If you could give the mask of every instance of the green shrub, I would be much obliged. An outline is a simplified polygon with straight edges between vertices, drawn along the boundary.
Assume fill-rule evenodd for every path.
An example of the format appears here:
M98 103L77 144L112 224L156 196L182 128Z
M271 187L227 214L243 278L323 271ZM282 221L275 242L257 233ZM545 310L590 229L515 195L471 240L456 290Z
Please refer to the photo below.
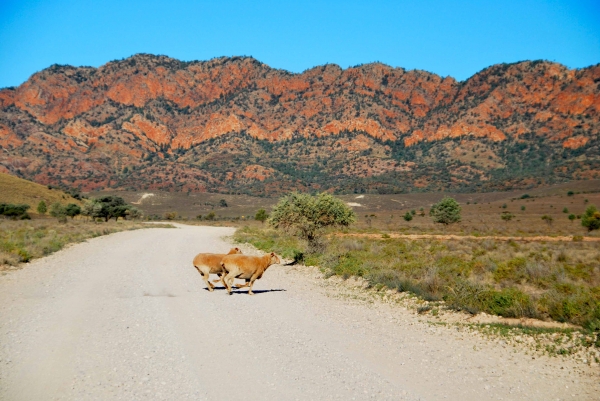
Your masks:
M266 211L265 209L261 208L256 213L254 219L255 217L255 220L259 221L262 223L263 223L267 220L269 216Z
M42 214L42 215L46 213L47 211L47 206L44 200L42 200L38 203L37 208L38 213Z
M589 205L581 219L582 226L587 227L588 231L592 231L600 228L600 213L594 205Z
M30 206L26 204L14 204L0 203L0 215L10 218L14 220L19 219L24 219L21 217L26 216L25 219L31 218L26 213Z
M445 197L439 202L433 205L430 211L430 215L431 215L434 222L446 225L452 224L461 221L461 207L455 199L449 197Z
M278 228L291 233L296 236L307 241L310 249L320 249L320 243L319 238L322 234L324 229L328 227L345 227L356 221L356 217L355 212L341 200L327 193L321 193L315 196L294 192L281 198L278 203L273 209L269 222L273 227Z

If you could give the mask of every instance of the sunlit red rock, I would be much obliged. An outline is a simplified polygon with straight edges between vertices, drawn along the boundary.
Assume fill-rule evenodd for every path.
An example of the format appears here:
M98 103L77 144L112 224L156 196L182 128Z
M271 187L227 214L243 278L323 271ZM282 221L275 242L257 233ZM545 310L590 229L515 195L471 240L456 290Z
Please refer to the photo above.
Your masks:
M318 66L297 74L275 69L248 57L218 58L204 62L182 62L167 57L141 54L96 68L86 67L54 66L35 74L19 87L0 90L0 166L16 174L27 175L41 181L62 180L90 189L112 186L135 188L138 182L129 178L132 168L153 188L201 189L241 179L265 183L264 191L300 187L304 184L275 169L252 170L262 162L248 159L261 141L282 144L302 138L304 146L289 150L291 155L307 154L300 162L309 166L318 153L314 144L326 140L347 158L347 166L339 169L349 176L375 177L379 174L400 173L405 166L402 160L392 160L391 145L413 147L450 141L475 141L482 144L532 140L532 135L560 149L572 150L596 146L600 129L600 65L572 71L560 64L542 61L494 65L461 82L424 71L395 68L378 63L343 69L336 65ZM484 180L488 170L506 166L498 154L488 149L479 153L479 160L470 160L473 150L466 149L456 154L461 145L446 154L462 163L475 163L478 169L456 168L454 182L468 182L472 175ZM415 186L431 185L434 181L421 177L413 180ZM271 158L283 157L278 146L272 146ZM289 181L279 186L261 176ZM408 172L419 171L420 159ZM156 163L169 164L166 170L155 167ZM239 163L240 170L231 171L231 164ZM579 178L583 172L566 171ZM216 168L211 173L201 169L208 167ZM171 181L166 174L175 174Z

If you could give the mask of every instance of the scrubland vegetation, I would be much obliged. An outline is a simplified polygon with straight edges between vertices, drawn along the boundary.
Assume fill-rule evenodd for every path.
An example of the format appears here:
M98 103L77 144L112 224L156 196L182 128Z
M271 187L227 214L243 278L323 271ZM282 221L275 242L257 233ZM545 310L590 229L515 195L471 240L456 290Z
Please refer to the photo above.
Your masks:
M293 194L283 198L274 208L267 228L246 227L238 231L235 237L237 241L248 242L261 249L275 251L298 262L318 266L327 274L347 278L352 276L363 277L370 285L411 292L428 301L439 302L445 307L474 313L483 312L506 317L547 319L579 325L590 330L600 330L600 249L596 242L583 242L581 236L574 236L571 242L528 242L502 241L491 238L469 238L450 240L443 237L422 239L393 238L386 232L364 237L350 237L347 226L354 221L354 214L330 195L320 195L311 199L327 196L329 209L318 208L316 202L293 202L301 197L312 198L307 195ZM453 198L445 198L430 208L429 214L432 221L445 227L461 221L461 207ZM340 224L326 224L335 221L336 216L349 216ZM596 209L588 205L590 218L595 217ZM416 210L407 212L411 217L417 215ZM329 227L328 236L321 237ZM425 218L423 209L419 215Z
M58 223L56 219L35 219L37 220L25 221L0 220L0 270L13 268L24 262L28 262L33 259L45 256L60 250L70 243L82 242L88 239L121 231L148 228L148 225L126 221L103 223L88 222L81 220L70 220L66 223Z
M442 301L449 307L474 313L481 311L507 317L533 317L577 324L593 330L600 329L600 250L597 243L574 242L564 243L523 243L488 240L465 240L455 241L351 238L330 234L325 252L304 255L305 245L298 239L272 229L243 228L234 235L237 241L250 243L260 249L271 249L289 258L303 259L306 264L319 266L330 274L344 277L357 276L366 278L372 286L382 285L400 291L410 291L430 301Z

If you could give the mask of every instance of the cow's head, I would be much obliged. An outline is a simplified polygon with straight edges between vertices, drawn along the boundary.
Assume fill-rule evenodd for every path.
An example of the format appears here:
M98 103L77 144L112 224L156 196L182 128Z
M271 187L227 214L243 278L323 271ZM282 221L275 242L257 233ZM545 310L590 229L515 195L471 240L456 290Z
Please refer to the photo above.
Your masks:
M271 252L270 255L270 259L271 265L276 264L280 264L280 258L273 252Z

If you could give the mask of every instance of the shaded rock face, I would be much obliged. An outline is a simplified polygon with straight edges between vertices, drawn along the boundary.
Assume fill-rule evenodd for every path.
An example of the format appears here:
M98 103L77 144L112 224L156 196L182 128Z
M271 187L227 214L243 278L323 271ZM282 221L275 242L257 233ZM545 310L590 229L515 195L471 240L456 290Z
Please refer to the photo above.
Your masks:
M483 190L525 187L564 180L592 178L600 174L600 65L572 71L559 64L539 61L491 66L463 82L422 71L409 71L380 64L369 64L343 70L335 65L319 66L297 75L274 69L251 58L220 58L205 62L183 62L163 56L138 55L97 68L53 66L36 74L19 87L0 90L0 169L34 181L83 189L152 189L254 193L262 195L278 194L292 189L355 192L396 192L416 190Z

